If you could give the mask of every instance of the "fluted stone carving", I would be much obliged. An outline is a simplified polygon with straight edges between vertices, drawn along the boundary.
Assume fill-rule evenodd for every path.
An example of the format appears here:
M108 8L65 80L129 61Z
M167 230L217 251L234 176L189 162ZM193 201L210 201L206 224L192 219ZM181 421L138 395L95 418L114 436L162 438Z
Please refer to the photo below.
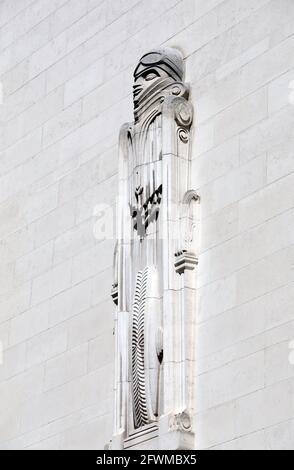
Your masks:
M145 348L145 331L144 333L146 310L147 282L148 282L148 266L143 271L139 271L137 275L135 294L133 306L132 335L132 387L134 410L133 408L134 420L135 429L148 424L148 416L145 381L145 362L144 358Z
M134 122L123 125L120 131L118 237L114 258L114 278L111 295L117 307L115 321L116 354L115 363L115 416L113 448L144 446L144 441L153 442L153 448L164 446L189 448L193 446L192 414L193 410L193 326L196 313L195 300L197 253L197 216L199 201L197 194L190 188L191 129L193 118L193 109L189 101L189 87L183 81L184 70L182 56L176 49L163 48L149 52L142 57L134 72ZM168 445L171 433L177 436Z

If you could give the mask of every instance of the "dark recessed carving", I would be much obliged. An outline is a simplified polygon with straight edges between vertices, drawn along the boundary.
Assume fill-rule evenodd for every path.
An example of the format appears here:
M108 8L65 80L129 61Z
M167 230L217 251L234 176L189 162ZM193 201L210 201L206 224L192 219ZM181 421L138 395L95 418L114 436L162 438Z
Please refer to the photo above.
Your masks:
M131 216L133 220L133 227L137 232L141 240L146 236L147 228L152 222L156 221L159 213L159 209L161 201L162 195L162 184L146 199L144 199L144 189L140 186L135 189L135 196L137 204L133 207L130 203L130 210Z

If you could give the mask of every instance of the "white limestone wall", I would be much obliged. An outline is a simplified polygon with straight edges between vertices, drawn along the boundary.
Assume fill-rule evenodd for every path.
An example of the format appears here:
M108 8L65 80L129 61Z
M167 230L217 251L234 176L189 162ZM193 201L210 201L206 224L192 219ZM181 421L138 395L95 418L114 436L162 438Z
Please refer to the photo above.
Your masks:
M294 448L294 357L291 353L294 337L294 154L294 0L1 0L0 5L0 81L1 85L0 132L0 338L3 351L0 369L0 449L101 449L111 436L113 369L112 301L110 297L113 240L94 237L103 204L114 206L117 189L117 141L120 124L132 118L131 90L133 69L138 57L152 47L164 44L180 48L184 54L196 112L193 153L193 184L201 196L201 253L199 259L199 277L195 382L197 448Z

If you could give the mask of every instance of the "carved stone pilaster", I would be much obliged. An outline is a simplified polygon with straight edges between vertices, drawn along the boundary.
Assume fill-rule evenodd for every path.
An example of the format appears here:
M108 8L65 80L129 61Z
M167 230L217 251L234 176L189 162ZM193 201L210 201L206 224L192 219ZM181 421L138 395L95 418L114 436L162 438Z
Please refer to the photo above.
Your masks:
M193 108L189 100L189 86L183 81L184 67L182 56L176 49L162 48L147 53L140 60L134 72L134 122L123 125L120 131L118 229L117 243L114 258L114 280L111 294L116 307L115 350L115 415L112 448L193 448L194 435L190 411L193 407L192 379L193 373L193 327L195 314L194 305L197 260L198 196L190 187L191 131L193 120Z

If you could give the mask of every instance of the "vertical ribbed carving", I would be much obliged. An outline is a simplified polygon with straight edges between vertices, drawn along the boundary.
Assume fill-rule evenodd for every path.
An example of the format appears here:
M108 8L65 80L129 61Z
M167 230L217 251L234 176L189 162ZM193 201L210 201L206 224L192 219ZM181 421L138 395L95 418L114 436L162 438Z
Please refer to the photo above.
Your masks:
M132 343L132 377L133 399L134 427L138 428L144 425L148 424L148 415L146 398L144 352L144 344L145 340L144 329L147 291L148 275L148 268L146 267L143 271L139 271L137 275L134 301L133 308Z

